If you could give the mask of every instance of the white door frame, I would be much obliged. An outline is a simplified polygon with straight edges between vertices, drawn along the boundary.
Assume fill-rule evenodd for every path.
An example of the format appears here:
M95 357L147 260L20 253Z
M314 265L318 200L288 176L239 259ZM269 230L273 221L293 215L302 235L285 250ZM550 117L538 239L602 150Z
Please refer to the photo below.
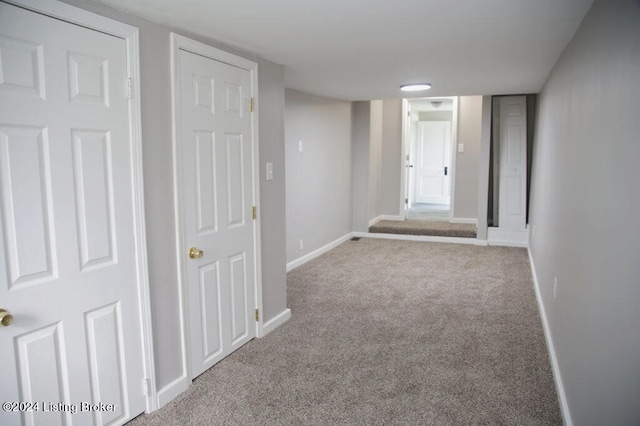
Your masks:
M410 103L411 99L404 98L402 101L402 141L400 169L401 174L400 185L400 205L399 212L402 218L406 220L407 214L408 206L405 200L411 198L409 191L409 174L413 173L407 169L411 147L412 127L410 116L412 111ZM450 198L449 221L454 219L456 162L458 115L458 97L453 95L452 100L451 141L451 159ZM436 97L441 100L444 97ZM415 98L418 99L429 99L427 98ZM413 157L410 161L414 161Z
M143 365L146 382L146 413L157 410L154 361L148 267L144 197L142 150L140 87L139 32L138 28L104 17L55 0L3 0L9 3L39 13L123 39L127 49L127 70L131 83L131 95L128 102L131 146L131 159L134 229L134 239L136 259L138 298L142 336Z
M251 75L251 96L254 100L254 109L251 115L252 135L252 165L253 175L252 190L253 204L259 213L259 177L258 110L258 68L257 63L229 53L175 33L171 33L171 77L173 136L173 163L174 187L176 243L176 252L178 268L178 281L180 301L180 312L182 335L182 357L183 361L181 377L174 382L183 381L182 388L190 383L191 365L188 323L188 310L186 285L187 279L187 267L184 254L188 250L182 230L183 204L182 183L179 171L182 157L182 148L179 142L181 131L180 112L178 58L179 51L183 50L240 68L249 71ZM255 250L254 254L255 270L254 286L256 306L260 313L256 326L256 338L264 336L262 309L261 255L260 234L260 213L254 222L254 232ZM177 388L174 392L181 393Z

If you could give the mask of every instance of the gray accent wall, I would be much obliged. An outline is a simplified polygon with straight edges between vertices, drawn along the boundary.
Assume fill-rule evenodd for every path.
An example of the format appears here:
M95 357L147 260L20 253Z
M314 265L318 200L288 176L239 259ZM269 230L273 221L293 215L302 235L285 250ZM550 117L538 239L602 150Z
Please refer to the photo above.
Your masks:
M259 125L260 189L260 208L259 213L261 228L261 240L263 303L263 317L265 322L281 314L287 307L286 286L286 217L285 162L285 136L284 115L285 109L284 66L259 58L254 58L258 65L258 78L259 96L258 103ZM266 181L266 163L273 163L273 180Z
M369 221L376 218L381 214L380 209L382 190L382 153L383 131L383 101L380 100L370 101L370 138L369 173L369 201L368 199L369 208L368 217Z
M285 146L286 168L286 243L287 262L292 262L350 233L352 221L352 190L351 185L352 169L351 136L351 102L324 98L293 90L285 89ZM299 152L299 141L302 141L303 149ZM304 242L300 250L300 240Z
M478 186L480 167L480 151L482 131L482 96L460 96L458 103L458 117L457 144L464 144L464 152L460 153L454 146L455 164L455 193L453 209L455 218L474 219L478 218Z
M182 333L180 315L173 188L172 128L170 58L170 28L85 0L64 0L67 3L139 28L140 45L142 132L146 225L156 382L156 389L161 390L183 375ZM259 134L261 165L260 164L262 275L263 317L265 323L286 309L285 237L284 222L285 207L284 198L284 126L283 121L284 67L228 47L216 41L181 32L184 35L259 63ZM264 178L264 161L274 162L274 180L266 182Z
M539 96L533 158L530 217L531 234L530 249L569 412L574 425L639 425L640 419L640 223L638 216L640 209L640 2L627 0L596 0L572 40L558 60ZM554 278L558 279L554 298Z
M454 210L455 218L474 219L478 218L478 188L480 168L480 151L483 125L482 120L482 96L460 96L459 101L457 138L459 143L465 143L465 153L458 153L455 148L456 159L455 176L455 198ZM401 192L400 182L402 165L402 100L396 100L384 100L383 119L382 162L382 173L380 201L380 214L398 216L403 214L400 208L400 200L405 197ZM420 120L430 120L434 121L451 120L451 112L441 111L433 112L420 112Z
M369 222L369 191L370 155L371 123L371 103L367 101L352 102L352 127L351 132L352 154L352 170L351 175L352 197L352 231L359 232L368 232Z
M404 194L401 194L401 174L403 165L402 160L402 99L388 99L383 101L383 109L381 165L381 190L379 204L379 214L384 215L399 215L405 213L400 211L400 201L404 198Z

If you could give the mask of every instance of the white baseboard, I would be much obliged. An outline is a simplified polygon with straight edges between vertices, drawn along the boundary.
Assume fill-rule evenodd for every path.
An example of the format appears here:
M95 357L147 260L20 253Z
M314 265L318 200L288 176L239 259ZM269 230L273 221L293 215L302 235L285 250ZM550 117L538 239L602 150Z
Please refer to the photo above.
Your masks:
M382 220L382 216L379 216L375 218L370 220L369 223L369 227L373 226L374 225L381 220Z
M387 239L411 241L438 242L459 244L482 245L487 245L482 241L472 238L445 237L433 236L398 234L374 233L354 232L353 237L368 238Z
M515 247L521 247L528 248L529 233L528 229L518 230L505 229L497 227L489 227L488 229L487 240L489 245L493 245Z
M182 393L191 385L191 381L187 375L183 375L167 385L157 392L157 407L158 409L162 407Z
M291 262L287 263L286 267L286 271L288 272L327 252L348 240L354 235L351 232L318 249Z
M405 217L401 215L381 215L377 217L379 218L375 218L379 221L380 220L387 220L400 221L404 221L405 219Z
M540 287L534 262L530 249L527 249L532 273L535 292L544 332L551 363L557 393L565 426L571 426L573 425L561 375L553 341L541 293Z
M288 308L282 312L263 324L261 337L265 336L286 322L291 318L291 310Z
M460 218L454 217L449 220L450 223L473 224L477 226L478 222L478 218Z

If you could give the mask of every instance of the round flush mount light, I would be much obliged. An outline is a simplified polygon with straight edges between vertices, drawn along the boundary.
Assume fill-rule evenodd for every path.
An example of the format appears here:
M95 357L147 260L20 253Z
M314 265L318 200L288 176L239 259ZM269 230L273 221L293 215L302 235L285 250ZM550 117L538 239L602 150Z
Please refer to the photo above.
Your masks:
M431 88L431 84L427 83L420 83L416 84L406 84L399 87L403 91L411 92L416 91L420 91L427 90Z

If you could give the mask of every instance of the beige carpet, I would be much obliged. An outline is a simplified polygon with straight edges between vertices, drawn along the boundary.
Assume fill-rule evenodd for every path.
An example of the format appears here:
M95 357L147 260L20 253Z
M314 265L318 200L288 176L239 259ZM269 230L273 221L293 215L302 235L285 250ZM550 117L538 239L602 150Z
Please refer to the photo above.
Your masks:
M476 225L472 224L463 224L438 221L408 220L399 221L389 220L381 220L369 228L370 233L402 234L450 237L472 238L476 238Z
M199 377L185 393L155 413L135 419L131 425L391 425L558 425L562 422L525 249L360 238L349 242L288 273L288 304L292 311L292 319L266 337L252 341Z

